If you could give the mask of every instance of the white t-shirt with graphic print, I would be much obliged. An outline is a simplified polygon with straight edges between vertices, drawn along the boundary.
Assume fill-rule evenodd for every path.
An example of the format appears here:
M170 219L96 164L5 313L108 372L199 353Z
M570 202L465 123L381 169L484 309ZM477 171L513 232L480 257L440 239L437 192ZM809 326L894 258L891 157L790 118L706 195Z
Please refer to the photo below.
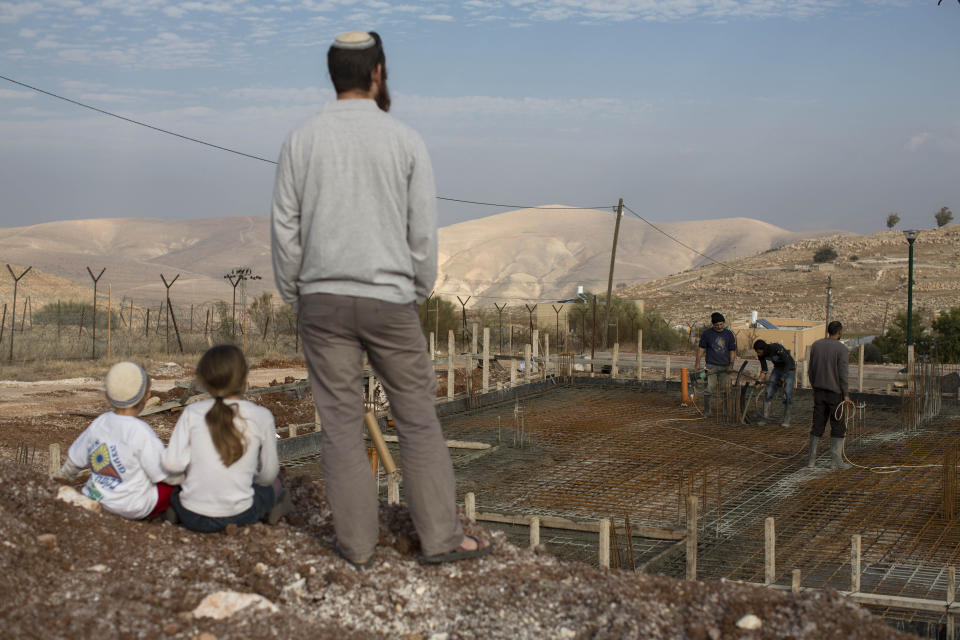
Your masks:
M165 448L150 425L136 417L119 415L111 411L96 418L70 447L67 456L74 465L81 468L90 467L90 478L82 490L85 495L101 503L106 510L129 519L141 519L149 515L156 506L158 495L155 483L165 480L167 475L160 462Z

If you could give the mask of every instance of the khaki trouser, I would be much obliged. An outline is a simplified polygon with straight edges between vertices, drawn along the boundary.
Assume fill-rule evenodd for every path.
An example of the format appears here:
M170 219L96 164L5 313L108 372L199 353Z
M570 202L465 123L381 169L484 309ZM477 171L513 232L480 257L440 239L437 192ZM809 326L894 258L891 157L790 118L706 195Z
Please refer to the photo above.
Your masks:
M399 437L404 494L425 555L450 552L460 544L464 535L456 511L453 467L435 410L436 381L420 326L415 303L403 305L373 299L327 294L311 294L300 297L300 328L313 396L322 425L322 464L327 499L331 509L339 548L350 560L363 561L373 553L379 536L377 490L362 437L363 411L363 382L362 353L366 350L370 364L386 392Z

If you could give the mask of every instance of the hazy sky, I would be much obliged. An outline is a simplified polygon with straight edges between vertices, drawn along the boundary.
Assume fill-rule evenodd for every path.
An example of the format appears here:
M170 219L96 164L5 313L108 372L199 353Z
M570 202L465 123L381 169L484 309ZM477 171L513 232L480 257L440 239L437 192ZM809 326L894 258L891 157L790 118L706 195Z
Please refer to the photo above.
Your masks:
M881 228L887 212L900 212L903 226L932 227L934 212L945 204L960 213L960 5L950 0L806 0L468 0L464 2L350 0L244 1L76 0L0 1L0 74L83 102L244 152L275 158L286 132L332 97L325 66L325 50L338 32L374 28L384 37L395 115L421 131L432 153L441 196L510 204L612 205L621 196L636 212L661 221L743 216L758 218L794 230L836 228L867 233ZM0 226L18 226L59 219L99 217L199 217L268 213L273 177L272 165L218 151L127 124L0 81ZM440 202L441 225L504 210Z

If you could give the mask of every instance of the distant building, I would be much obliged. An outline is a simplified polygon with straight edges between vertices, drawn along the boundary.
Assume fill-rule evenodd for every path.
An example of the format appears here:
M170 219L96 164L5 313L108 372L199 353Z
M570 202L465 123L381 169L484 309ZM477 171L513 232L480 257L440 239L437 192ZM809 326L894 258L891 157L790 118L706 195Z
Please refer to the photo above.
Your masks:
M825 323L821 321L811 321L795 318L771 317L760 317L754 324L748 319L736 321L729 327L736 337L738 351L743 352L752 351L753 344L757 339L761 339L768 343L780 343L790 351L795 360L800 361L806 358L806 348L815 341L825 336Z

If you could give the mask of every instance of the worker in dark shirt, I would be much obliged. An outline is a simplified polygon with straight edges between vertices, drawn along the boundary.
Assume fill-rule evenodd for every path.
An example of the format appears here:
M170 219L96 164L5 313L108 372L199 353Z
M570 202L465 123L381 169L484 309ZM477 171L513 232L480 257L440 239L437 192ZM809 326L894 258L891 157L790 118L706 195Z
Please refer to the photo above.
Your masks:
M814 407L807 466L813 469L816 465L818 438L823 437L828 420L831 427L830 456L830 469L848 469L851 465L844 460L843 448L846 426L841 417L841 403L850 403L848 365L849 351L841 341L843 325L838 321L833 321L827 327L828 337L816 341L812 344L808 366L808 378L814 393Z
M760 364L761 370L758 382L767 382L765 398L763 404L761 424L765 424L770 419L771 411L771 404L779 385L783 386L784 415L780 426L786 427L790 425L790 417L796 373L796 364L788 349L777 343L767 343L761 339L757 339L753 346ZM768 371L767 361L773 364L772 371Z
M695 362L695 370L700 370L701 359L705 364L705 368L701 375L707 379L707 390L704 396L704 417L712 417L711 404L711 396L719 389L724 393L729 387L729 380L736 356L736 337L730 330L725 328L725 318L720 312L714 312L711 317L712 327L704 331L701 336Z

